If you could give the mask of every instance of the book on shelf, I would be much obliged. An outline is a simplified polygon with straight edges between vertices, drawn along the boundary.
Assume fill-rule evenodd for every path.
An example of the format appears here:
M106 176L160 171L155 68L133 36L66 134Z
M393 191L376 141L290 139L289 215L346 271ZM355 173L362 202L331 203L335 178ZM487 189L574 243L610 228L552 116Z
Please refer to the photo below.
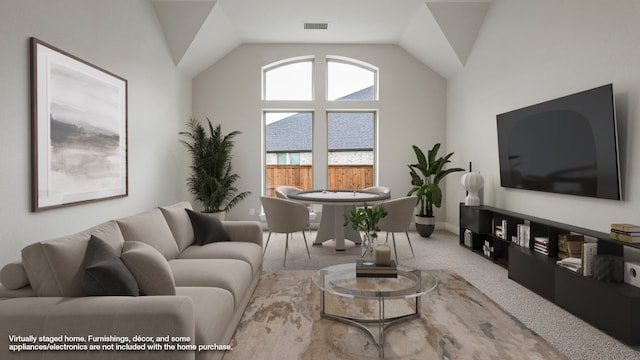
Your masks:
M507 227L507 220L502 220L499 225L495 225L494 228L494 236L501 239L508 240Z
M634 231L624 231L615 229L611 229L611 231L612 233L623 234L634 236L640 236L640 232Z
M572 234L558 234L558 259L564 259L570 257L581 257L582 251L582 245L585 241L584 236L580 234Z
M538 236L534 237L534 241L537 245L538 244L548 245L549 241L549 238L547 237L541 237Z
M567 244L567 252L569 257L572 258L581 258L582 256L582 252L584 241L584 240L580 241L568 241Z
M504 221L503 219L501 223L502 225L502 239L507 240L508 238L508 226L506 218Z
M555 263L559 266L572 271L574 272L581 273L582 263L582 259L580 258L572 258L570 257L565 259L559 260Z
M549 255L549 239L546 237L541 237L537 236L535 237L534 238L534 251L535 251L544 255Z
M640 243L640 233L629 232L627 233L612 230L610 233L610 238L621 241L632 243Z
M524 247L529 248L530 246L530 225L525 223L526 224L517 224L517 230L516 243L521 246Z
M568 255L566 241L566 235L568 234L559 234L558 237L558 258L562 260L569 257Z
M548 246L544 244L536 243L534 245L534 249L537 249L548 250Z
M548 249L544 248L542 248L534 247L534 251L541 254L545 255L549 255L549 253Z
M597 255L597 242L586 242L583 244L582 259L582 276L593 276L594 263L595 259L595 255Z
M640 232L640 225L629 224L623 223L612 223L611 225L611 229L613 230L617 230L623 232Z

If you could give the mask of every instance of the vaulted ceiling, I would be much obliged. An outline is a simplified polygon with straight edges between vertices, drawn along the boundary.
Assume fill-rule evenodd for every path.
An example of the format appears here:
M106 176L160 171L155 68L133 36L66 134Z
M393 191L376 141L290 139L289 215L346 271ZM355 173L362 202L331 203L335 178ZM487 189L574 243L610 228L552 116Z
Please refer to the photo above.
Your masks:
M492 0L317 0L152 0L169 48L175 63L182 72L192 77L203 71L238 46L245 44L267 43L274 44L395 44L403 48L425 64L446 78L453 76L464 67ZM305 29L304 23L327 24L326 29Z

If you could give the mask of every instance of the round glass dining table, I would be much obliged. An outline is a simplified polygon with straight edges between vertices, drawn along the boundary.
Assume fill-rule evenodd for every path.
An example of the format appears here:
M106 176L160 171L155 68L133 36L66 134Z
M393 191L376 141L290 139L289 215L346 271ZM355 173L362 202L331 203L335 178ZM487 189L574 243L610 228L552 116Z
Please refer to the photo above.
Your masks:
M329 240L335 240L335 247L336 251L345 251L345 239L351 240L357 245L361 245L361 238L359 232L355 230L349 225L344 225L345 220L344 215L349 213L353 205L363 205L365 202L370 205L390 198L390 194L361 190L308 190L290 193L288 197L295 200L322 205L322 215L317 235L313 245L318 246Z

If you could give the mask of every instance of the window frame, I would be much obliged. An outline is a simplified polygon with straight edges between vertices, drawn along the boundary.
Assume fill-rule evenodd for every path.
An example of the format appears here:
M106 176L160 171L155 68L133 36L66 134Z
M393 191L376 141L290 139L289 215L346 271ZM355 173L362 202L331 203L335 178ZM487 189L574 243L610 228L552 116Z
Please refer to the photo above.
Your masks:
M379 155L379 127L380 115L378 107L379 95L379 67L354 58L342 56L323 54L316 54L286 58L272 62L261 67L261 100L262 106L260 120L260 125L263 133L261 150L262 156L262 187L263 195L268 194L267 183L267 140L265 114L275 112L310 112L312 117L312 147L311 152L312 162L311 187L316 188L325 187L329 185L328 112L364 112L373 114L373 171L372 178L373 185L377 185L379 177L378 167ZM306 61L311 61L312 67L312 100L266 100L266 73L279 67ZM358 100L352 101L328 100L329 68L329 63L333 61L359 67L374 73L374 100ZM324 98L319 98L315 95L324 93ZM323 81L318 80L324 77Z

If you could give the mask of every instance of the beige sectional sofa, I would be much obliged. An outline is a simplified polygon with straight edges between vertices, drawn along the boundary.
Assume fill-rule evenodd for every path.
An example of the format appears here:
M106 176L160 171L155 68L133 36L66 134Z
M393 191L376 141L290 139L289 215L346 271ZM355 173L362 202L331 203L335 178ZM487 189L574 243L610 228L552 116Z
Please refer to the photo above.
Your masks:
M194 238L205 235L206 227L193 227L187 209L193 209L187 201L168 206L156 208L125 218L109 221L80 233L29 245L22 250L22 260L4 266L0 272L0 359L219 359L225 352L213 350L228 344L259 280L263 258L261 225L256 221L222 221L224 235L228 235L231 241L218 241L200 245L194 244ZM92 236L108 244L133 276L140 296L88 296L86 283L93 280L85 260ZM192 345L210 346L206 351L193 351ZM145 351L126 349L136 345L145 344ZM47 346L49 350L32 350L32 345ZM157 342L163 350L149 350ZM209 221L204 214L199 214L200 220ZM140 340L137 336L153 338ZM90 343L94 347L85 350Z

